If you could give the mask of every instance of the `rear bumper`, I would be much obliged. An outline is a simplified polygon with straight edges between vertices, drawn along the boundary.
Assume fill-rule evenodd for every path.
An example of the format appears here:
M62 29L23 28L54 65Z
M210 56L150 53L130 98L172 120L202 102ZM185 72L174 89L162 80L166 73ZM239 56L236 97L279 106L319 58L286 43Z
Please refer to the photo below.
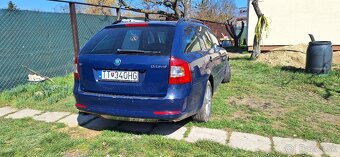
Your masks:
M120 117L130 119L146 119L160 121L178 121L187 117L190 116L188 111L186 111L187 103L187 97L189 94L190 88L190 84L186 85L181 85L181 88L175 87L169 87L168 94L164 97L153 97L131 96L112 95L86 92L82 91L78 88L74 88L74 94L77 104L83 105L83 107L78 107L79 110L93 114L97 114L106 118L116 117Z

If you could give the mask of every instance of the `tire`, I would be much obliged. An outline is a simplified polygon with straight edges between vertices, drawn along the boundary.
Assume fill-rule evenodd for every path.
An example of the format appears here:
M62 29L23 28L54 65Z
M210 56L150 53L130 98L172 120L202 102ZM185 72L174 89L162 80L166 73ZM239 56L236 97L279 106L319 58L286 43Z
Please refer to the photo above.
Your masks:
M211 114L212 98L212 89L210 81L208 81L206 86L206 90L205 91L203 104L201 108L197 114L192 117L194 121L201 122L208 122L210 118Z
M226 76L223 78L222 83L227 83L231 81L231 69L228 61L226 68Z

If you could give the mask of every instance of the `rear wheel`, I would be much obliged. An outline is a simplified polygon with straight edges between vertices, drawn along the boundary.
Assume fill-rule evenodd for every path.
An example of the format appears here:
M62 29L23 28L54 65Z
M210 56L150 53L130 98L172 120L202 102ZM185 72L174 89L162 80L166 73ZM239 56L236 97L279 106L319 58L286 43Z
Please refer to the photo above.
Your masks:
M203 104L201 108L197 114L193 116L193 120L199 122L207 122L210 118L211 114L212 98L212 89L210 81L208 81L206 87L204 98Z
M230 82L231 78L231 69L228 61L226 68L226 74L222 81L222 83L226 83Z

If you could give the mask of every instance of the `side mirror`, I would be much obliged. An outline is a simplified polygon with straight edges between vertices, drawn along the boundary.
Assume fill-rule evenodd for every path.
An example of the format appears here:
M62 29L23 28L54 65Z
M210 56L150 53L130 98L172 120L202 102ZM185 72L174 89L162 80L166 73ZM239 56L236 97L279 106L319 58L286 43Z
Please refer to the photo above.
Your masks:
M215 44L213 45L213 49L218 49L220 46L221 45Z

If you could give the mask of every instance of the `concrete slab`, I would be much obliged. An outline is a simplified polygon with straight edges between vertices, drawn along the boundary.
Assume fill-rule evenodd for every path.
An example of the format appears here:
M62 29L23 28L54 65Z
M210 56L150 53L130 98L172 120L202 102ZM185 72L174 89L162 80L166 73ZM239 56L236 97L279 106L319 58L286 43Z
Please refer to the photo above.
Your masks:
M7 115L5 118L19 119L24 118L32 117L41 113L42 113L42 111L30 109L25 109L21 110L17 112Z
M17 111L17 109L9 107L4 107L0 108L0 117L5 116L6 115Z
M177 139L175 140L180 140L184 138L184 133L186 132L187 128L181 125L170 123L159 123L161 124L156 124L156 125L152 131L151 133L153 134L157 134L165 136L166 138Z
M298 139L289 138L273 137L274 145L274 149L279 152L282 153L292 155L302 154L306 154L314 156L321 156L323 153L317 145L317 142L308 140Z
M326 155L330 156L331 157L340 157L340 144L328 143L321 143L321 146Z
M241 149L254 152L259 151L270 152L271 150L271 142L269 138L253 134L237 132L232 132L230 138L229 142L230 141L228 145L233 148Z
M99 131L102 130L111 130L115 128L115 127L121 123L122 123L121 121L117 121L103 118L99 117L95 119L84 125L83 127L91 130L95 130Z
M150 133L153 127L154 123L135 122L124 122L118 126L117 129L118 130L126 132L139 133L145 134Z
M63 123L68 126L71 127L76 127L78 126L78 122L77 120L78 116L77 114L73 114L71 115L70 115L58 121L59 123Z
M196 142L200 140L207 140L220 143L225 145L226 144L227 136L227 132L223 130L216 129L202 128L197 127L193 127L190 132L188 136L185 140L189 142Z
M75 127L79 125L84 125L92 120L97 118L97 116L89 114L85 114L81 113L80 114L76 115L78 114L73 114L62 119L57 122L63 123L69 126L70 127Z
M47 112L45 113L44 113L40 115L33 117L33 119L40 121L49 122L47 123L55 122L60 119L66 116L72 114L68 112Z

